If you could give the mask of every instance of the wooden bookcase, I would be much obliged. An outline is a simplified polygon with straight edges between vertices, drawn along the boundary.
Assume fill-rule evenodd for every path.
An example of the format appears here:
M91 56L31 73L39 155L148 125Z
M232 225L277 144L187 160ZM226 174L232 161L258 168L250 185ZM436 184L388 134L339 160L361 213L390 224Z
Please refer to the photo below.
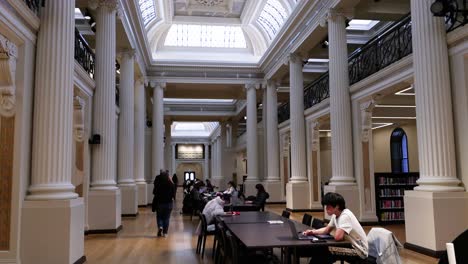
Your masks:
M404 223L404 192L407 190L412 190L416 186L416 182L419 177L419 172L411 172L407 173L375 173L375 184L376 206L376 210L379 223L384 224L391 224Z

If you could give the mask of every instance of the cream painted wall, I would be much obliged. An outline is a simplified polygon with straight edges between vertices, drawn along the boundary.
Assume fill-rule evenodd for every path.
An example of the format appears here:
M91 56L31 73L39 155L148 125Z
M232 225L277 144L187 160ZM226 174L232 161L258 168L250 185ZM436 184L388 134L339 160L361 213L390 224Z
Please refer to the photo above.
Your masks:
M176 171L178 178L180 182L183 182L184 178L184 172L187 171L191 171L195 172L195 177L199 179L203 179L203 169L202 164L198 163L195 163L185 162L183 163L179 163L177 166Z
M320 167L321 183L323 184L329 181L329 180L332 176L332 169L331 142L331 138L330 136L326 136L322 137L321 135L320 140Z
M390 137L392 132L397 126L390 126L382 128L373 130L373 139L374 161L374 172L391 172L390 144ZM409 167L410 172L419 172L418 149L417 142L417 138L416 123L399 126L405 131L408 141Z

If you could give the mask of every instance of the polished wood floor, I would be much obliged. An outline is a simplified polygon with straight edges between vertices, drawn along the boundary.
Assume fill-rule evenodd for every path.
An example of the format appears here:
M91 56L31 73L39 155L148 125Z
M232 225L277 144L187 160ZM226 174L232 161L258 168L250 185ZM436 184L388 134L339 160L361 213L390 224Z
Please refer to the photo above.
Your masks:
M178 197L175 210L172 213L169 231L169 236L166 238L157 237L156 232L155 215L152 213L150 208L140 208L139 215L135 218L122 218L123 229L118 234L92 235L85 236L85 254L87 258L87 263L95 264L102 263L126 263L130 264L157 263L214 263L211 259L211 250L212 240L208 239L204 259L195 253L196 239L194 232L198 223L198 219L190 220L190 216L184 216L179 213L181 208L181 197ZM403 263L412 264L428 264L437 263L437 259L432 258L403 248L400 252ZM393 225L384 227L394 232L400 241L404 244L405 238L404 225ZM284 208L284 205L268 205L265 209L280 214ZM290 218L301 221L303 213L292 213ZM311 213L315 216L320 217L320 213ZM307 263L307 259L302 259L301 263ZM371 227L365 227L367 233Z

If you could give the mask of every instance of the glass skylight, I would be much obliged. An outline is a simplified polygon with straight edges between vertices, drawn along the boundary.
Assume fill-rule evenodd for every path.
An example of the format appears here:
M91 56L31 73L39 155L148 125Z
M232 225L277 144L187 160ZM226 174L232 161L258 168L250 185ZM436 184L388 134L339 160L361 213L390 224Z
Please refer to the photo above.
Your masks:
M348 24L350 25L346 28L349 30L359 30L366 31L371 29L376 25L380 22L379 21L373 20L366 20L352 19Z
M219 123L217 122L174 122L172 126L171 133L171 137L207 137L218 127Z
M190 99L172 98L163 98L164 102L173 103L231 103L231 104L235 101L232 99Z
M165 40L164 46L191 47L202 47L225 48L247 48L244 35L241 28L238 26L218 26L202 25L180 24L173 24L170 29Z
M288 15L285 9L278 0L268 0L263 9L260 15L257 20L257 21L267 34L270 40L274 38L282 26L285 20L287 19Z
M139 0L139 6L142 17L143 22L145 26L154 19L156 18L156 12L154 4L154 0Z

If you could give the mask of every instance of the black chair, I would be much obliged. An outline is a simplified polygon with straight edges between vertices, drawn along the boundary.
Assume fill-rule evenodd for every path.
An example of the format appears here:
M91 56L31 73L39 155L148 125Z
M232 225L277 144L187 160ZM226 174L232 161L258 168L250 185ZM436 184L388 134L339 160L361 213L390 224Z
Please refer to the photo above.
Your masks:
M325 226L325 225L324 221L317 218L313 218L311 226L315 229L319 229Z
M286 210L283 210L282 215L282 217L288 218L289 220L290 216L290 212Z
M215 261L214 259L215 264L221 263L225 263L228 257L229 248L227 244L226 234L226 230L224 224L219 222L216 226L216 237L217 243L215 251Z
M311 226L313 216L312 218L312 215L306 214L303 215L302 224L309 226Z
M201 257L203 258L204 257L204 253L207 235L213 235L216 233L213 231L208 231L208 227L205 215L201 213L200 213L198 214L201 222L201 231L198 237L196 252L197 253L201 253Z

